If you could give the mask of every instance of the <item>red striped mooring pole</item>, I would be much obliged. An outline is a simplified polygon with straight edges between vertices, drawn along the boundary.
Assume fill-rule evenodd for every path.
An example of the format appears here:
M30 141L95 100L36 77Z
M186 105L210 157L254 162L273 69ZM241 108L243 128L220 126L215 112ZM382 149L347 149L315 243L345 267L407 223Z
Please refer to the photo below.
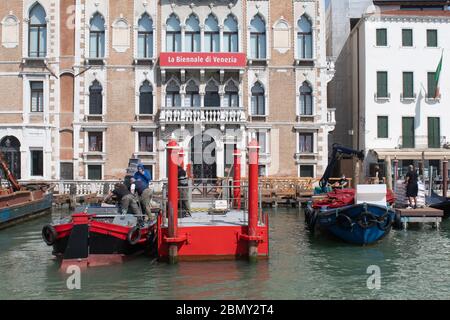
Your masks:
M258 256L258 240L252 240L257 238L258 211L259 202L258 195L258 169L259 157L258 159L259 148L260 148L257 141L253 139L248 146L249 169L248 198L248 225L249 247L249 261L255 261Z
M178 238L178 166L180 158L179 151L179 146L175 140L170 140L167 146L168 168L168 234L169 238L174 239ZM176 263L178 259L178 246L176 242L169 242L169 263Z
M238 210L242 209L241 208L241 190L240 186L241 174L241 155L240 151L236 148L234 151L234 166L233 187L233 192L234 204L233 206Z

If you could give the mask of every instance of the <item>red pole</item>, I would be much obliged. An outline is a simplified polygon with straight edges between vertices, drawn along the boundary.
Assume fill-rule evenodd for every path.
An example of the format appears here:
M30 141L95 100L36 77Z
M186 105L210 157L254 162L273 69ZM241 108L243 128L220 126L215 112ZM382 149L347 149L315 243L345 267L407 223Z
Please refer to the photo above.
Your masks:
M178 234L178 178L179 148L177 142L174 140L170 140L167 147L168 167L168 228L169 238L177 238ZM176 243L169 243L169 263L176 263L178 254L178 248Z
M234 167L233 188L233 192L234 204L233 206L238 210L242 209L241 208L241 191L240 187L241 173L241 155L240 151L236 148L234 151Z
M258 195L258 166L259 160L258 158L259 148L257 140L253 140L248 144L249 162L248 204L248 233L249 237L255 237L256 235L258 219L258 208L259 204ZM252 261L256 261L258 254L257 241L249 240L249 259Z
M444 159L443 164L443 180L442 184L443 190L443 197L447 198L448 184L448 161L445 157Z

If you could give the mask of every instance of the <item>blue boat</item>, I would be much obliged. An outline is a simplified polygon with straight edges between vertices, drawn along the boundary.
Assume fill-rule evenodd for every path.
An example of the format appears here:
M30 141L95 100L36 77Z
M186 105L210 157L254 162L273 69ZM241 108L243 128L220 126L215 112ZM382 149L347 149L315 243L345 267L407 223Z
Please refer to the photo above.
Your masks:
M389 207L385 207L373 204L363 203L338 208L328 209L324 208L320 209L315 209L309 203L305 211L305 216L308 227L311 231L319 229L324 230L347 242L360 245L364 245L371 244L383 238L391 229L396 217L395 211Z

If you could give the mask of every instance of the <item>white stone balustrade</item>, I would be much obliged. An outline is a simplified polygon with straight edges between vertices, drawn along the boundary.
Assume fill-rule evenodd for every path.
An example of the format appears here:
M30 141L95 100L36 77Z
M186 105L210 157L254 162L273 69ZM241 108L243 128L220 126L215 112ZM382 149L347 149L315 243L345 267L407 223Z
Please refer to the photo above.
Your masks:
M216 107L167 107L165 108L161 108L160 118L160 122L169 123L241 123L246 121L246 115L243 108L236 108L226 107L222 108Z

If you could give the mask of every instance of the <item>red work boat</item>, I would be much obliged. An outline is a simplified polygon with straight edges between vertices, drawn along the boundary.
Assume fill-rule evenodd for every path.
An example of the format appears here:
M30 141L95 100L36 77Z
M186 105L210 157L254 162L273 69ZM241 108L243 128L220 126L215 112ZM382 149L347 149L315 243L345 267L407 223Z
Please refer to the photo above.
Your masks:
M153 253L156 247L156 222L147 222L140 224L135 216L129 214L123 215L119 213L119 207L90 206L85 208L78 208L72 216L43 227L42 236L47 245L53 246L53 254L62 261L62 268L69 265L92 266L107 265L123 261L128 258L144 252Z

